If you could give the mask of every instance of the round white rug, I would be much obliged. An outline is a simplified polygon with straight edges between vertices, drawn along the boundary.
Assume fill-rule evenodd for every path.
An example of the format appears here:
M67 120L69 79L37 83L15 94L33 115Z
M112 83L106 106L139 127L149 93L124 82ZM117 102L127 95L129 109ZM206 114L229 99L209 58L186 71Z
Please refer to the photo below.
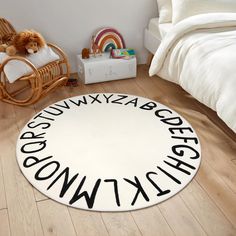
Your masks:
M200 165L200 144L197 136L190 124L176 112L161 104L145 98L130 95L105 93L106 94L91 94L74 97L60 101L44 109L29 121L20 133L17 143L17 157L20 168L25 176L33 186L47 196L57 201L73 207L90 210L107 211L127 211L151 206L169 198L185 187L195 175Z

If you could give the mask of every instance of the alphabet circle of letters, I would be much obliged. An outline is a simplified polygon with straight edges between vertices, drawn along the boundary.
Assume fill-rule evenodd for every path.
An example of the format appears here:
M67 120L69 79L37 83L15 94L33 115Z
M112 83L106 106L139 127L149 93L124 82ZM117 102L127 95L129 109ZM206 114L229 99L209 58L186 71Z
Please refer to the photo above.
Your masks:
M83 209L99 211L125 211L143 208L162 202L177 193L189 183L195 175L199 167L201 159L201 150L199 140L192 126L181 116L173 110L155 101L145 98L132 95L112 93L100 93L96 94L89 94L65 99L49 106L38 113L25 125L18 138L16 151L18 163L23 174L33 186L47 196L66 205Z

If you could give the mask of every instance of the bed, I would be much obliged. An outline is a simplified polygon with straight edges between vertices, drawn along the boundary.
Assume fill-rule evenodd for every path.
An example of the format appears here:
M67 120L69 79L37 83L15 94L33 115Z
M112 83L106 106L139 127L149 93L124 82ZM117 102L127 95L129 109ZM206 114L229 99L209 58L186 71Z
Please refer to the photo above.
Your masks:
M218 116L236 133L236 34L236 0L190 0L186 1L182 0L158 0L160 13L159 20L151 20L145 34L145 46L149 43L146 38L156 39L156 43L145 47L154 55L149 71L150 76L157 75L165 79L178 84L199 101L217 112ZM164 6L160 4L168 4L170 5L168 14L169 18L163 22L163 16L161 16L161 10ZM163 24L169 24L170 27L163 32ZM154 27L154 22L156 22L156 27Z
M144 43L146 50L147 48L149 52L154 55L160 44L165 35L173 28L173 24L171 23L159 23L159 17L150 19L148 26L145 30L144 39Z

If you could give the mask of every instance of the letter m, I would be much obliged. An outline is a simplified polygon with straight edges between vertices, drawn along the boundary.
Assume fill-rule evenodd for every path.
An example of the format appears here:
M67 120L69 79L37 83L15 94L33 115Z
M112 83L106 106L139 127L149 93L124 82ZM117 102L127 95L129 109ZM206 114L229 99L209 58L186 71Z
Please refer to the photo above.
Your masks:
M84 176L79 185L75 193L69 203L71 205L78 200L83 197L85 198L87 204L89 209L91 209L93 207L97 191L100 185L101 181L101 179L98 179L95 184L91 194L90 197L87 191L80 192L86 179L86 176Z

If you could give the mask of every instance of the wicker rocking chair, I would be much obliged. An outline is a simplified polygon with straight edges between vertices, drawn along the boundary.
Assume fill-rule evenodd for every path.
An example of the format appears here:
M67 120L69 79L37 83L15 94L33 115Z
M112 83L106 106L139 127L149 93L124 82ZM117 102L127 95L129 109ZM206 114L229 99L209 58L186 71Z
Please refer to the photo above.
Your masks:
M62 85L65 85L69 77L70 69L68 61L65 54L60 48L56 46L51 44L47 44L55 53L59 55L60 59L49 63L44 66L40 68L36 68L30 61L23 57L17 56L9 57L3 61L0 65L0 100L12 104L22 106L26 106L34 103L38 101L41 97L46 95L49 92ZM23 76L13 83L9 83L6 75L4 72L4 68L10 60L18 60L23 62L32 68L32 73L25 76ZM16 32L12 25L6 20L0 17L0 38L7 34Z

